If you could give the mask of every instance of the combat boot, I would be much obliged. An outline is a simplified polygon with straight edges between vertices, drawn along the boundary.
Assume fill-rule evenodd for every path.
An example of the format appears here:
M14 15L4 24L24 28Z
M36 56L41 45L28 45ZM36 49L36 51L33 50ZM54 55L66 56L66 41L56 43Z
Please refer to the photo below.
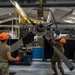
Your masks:
M65 75L63 72L62 75Z

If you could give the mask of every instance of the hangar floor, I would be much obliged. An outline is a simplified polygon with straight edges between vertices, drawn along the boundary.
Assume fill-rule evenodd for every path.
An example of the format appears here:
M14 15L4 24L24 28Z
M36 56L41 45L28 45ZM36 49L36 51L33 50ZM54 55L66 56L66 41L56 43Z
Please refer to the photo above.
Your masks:
M51 63L50 62L42 62L42 61L40 62L39 61L33 61L32 65L29 66L26 66L26 65L11 65L9 66L9 70L11 73L16 73L14 75L53 75L53 73L54 73L51 67ZM75 75L75 70L71 71L68 69L64 63L62 63L62 65L64 69L65 75ZM58 75L61 75L61 73L60 72L59 69L57 68L57 71L58 71ZM73 64L75 65L74 63ZM57 67L57 66L56 67Z

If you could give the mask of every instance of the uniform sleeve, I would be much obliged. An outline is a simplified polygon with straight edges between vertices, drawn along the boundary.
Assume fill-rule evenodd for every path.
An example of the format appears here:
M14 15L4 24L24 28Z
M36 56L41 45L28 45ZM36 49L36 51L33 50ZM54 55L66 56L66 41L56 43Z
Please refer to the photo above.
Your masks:
M65 49L64 51L64 47L63 46L62 53L64 53Z
M56 41L55 45L58 49L59 46L59 43L57 42Z
M7 52L11 52L11 47L9 45L7 48Z

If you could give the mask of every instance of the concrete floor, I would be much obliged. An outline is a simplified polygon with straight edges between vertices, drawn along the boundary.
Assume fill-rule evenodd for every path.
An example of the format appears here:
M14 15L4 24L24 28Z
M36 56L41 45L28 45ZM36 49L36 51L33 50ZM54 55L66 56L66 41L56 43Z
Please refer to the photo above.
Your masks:
M15 73L14 75L53 75L54 72L53 71L51 67L51 63L50 62L42 62L42 61L39 62L39 61L35 61L32 63L32 65L29 66L25 66L25 65L11 65L9 66L9 71ZM75 70L71 71L66 66L63 62L62 65L64 69L65 75L75 75ZM59 69L57 68L57 71L58 71L58 75L61 75L60 71L59 71ZM74 63L73 63L75 65ZM56 67L58 67L56 66Z

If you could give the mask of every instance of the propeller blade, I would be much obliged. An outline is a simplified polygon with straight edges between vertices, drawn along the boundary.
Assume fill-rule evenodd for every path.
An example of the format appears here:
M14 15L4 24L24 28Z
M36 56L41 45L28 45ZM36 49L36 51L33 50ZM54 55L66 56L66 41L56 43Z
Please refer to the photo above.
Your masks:
M34 41L34 37L35 35L31 32L26 36L25 36L15 43L11 45L11 51L12 53L17 50L19 49L26 44L28 44ZM29 40L28 41L28 39L29 39Z
M74 9L73 9L67 13L60 18L59 19L59 20L69 15L73 12Z
M10 1L13 5L15 8L15 9L20 16L25 20L27 20L31 22L33 24L31 25L36 25L36 23L35 23L27 17L26 13L24 11L20 6L15 0L10 0Z
M11 45L11 53L12 53L17 50L20 49L23 45L23 40L21 39L15 43Z
M75 69L74 65L70 62L66 56L57 49L54 45L43 36L44 40L46 40L50 46L52 46L55 51L60 57L71 72L73 70Z

